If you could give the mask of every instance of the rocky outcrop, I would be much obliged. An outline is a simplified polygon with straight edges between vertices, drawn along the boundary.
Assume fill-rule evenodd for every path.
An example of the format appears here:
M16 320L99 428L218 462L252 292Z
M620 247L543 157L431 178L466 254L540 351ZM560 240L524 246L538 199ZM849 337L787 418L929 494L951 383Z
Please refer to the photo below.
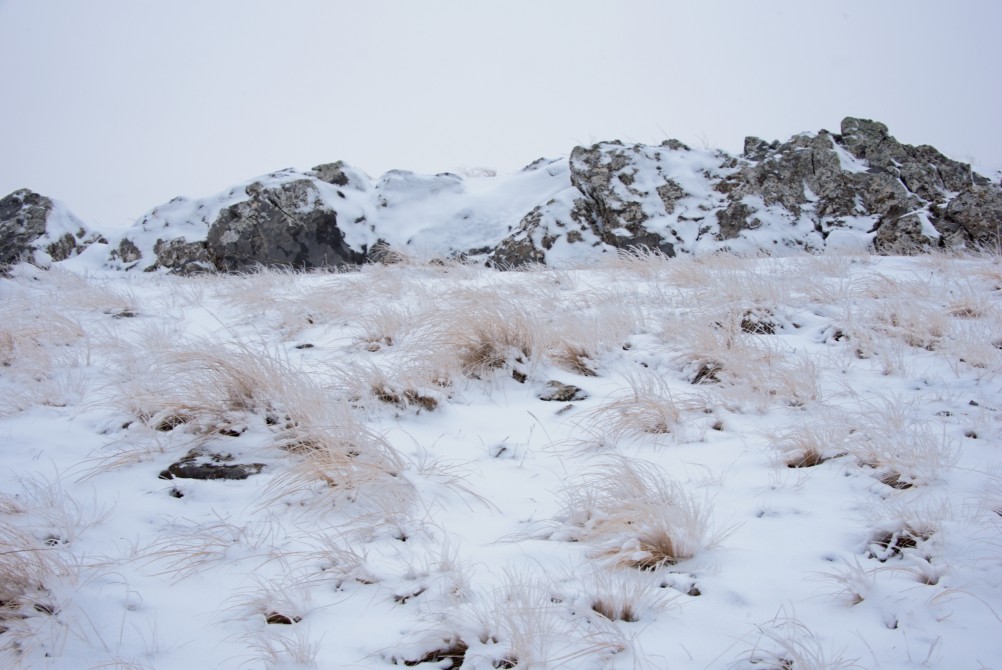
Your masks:
M982 246L997 250L1002 248L1002 189L979 182L979 185L967 190L951 200L946 206L936 209L939 214L936 221L936 228L942 236L946 246L953 247Z
M344 235L338 225L337 212L324 204L313 181L302 179L267 188L257 181L246 188L249 198L224 209L209 230L205 245L207 258L217 270L226 272L245 271L261 265L305 269L363 263L366 258L366 250L354 250L345 243Z
M480 259L497 268L584 261L640 246L669 256L718 252L775 253L788 250L873 249L881 253L913 253L932 248L998 246L1002 219L1002 192L998 184L927 145L913 146L898 142L881 122L848 117L835 132L802 133L784 141L746 137L742 156L692 147L673 139L654 146L613 141L574 148L567 159L540 159L510 176L475 179L474 173L423 175L395 169L375 179L341 161L316 166L309 171L281 170L201 200L177 198L152 210L108 250L108 267L173 273L242 272L262 265L303 269L344 266L397 257ZM28 257L37 262L67 258L93 239L76 219L56 212L50 200L21 190L4 199L0 208L0 264Z
M609 142L574 149L569 159L573 192L532 210L522 220L517 230L499 244L492 256L498 266L548 262L563 242L585 241L603 253L640 245L670 255L711 251L772 252L785 249L872 248L881 253L914 253L931 248L997 246L1002 222L1002 190L966 164L949 159L930 146L913 146L897 142L882 123L849 117L842 121L839 135L825 130L798 135L785 142L746 137L743 156L734 159L718 151L694 150L672 139L657 147Z
M44 196L26 189L20 189L0 199L0 269L24 260L44 267L50 263L64 260L79 253L89 245L102 239L99 235L88 230L86 226L64 207Z
M367 258L368 244L356 249L346 243L336 210L330 202L344 197L344 189L368 190L359 174L342 163L314 167L312 178L288 173L275 173L270 180L258 180L218 197L216 202L193 201L178 198L148 213L110 254L111 262L124 269L139 267L148 271L164 270L178 274L209 272L245 272L261 266L306 269L363 263ZM321 194L321 186L331 189L334 193Z

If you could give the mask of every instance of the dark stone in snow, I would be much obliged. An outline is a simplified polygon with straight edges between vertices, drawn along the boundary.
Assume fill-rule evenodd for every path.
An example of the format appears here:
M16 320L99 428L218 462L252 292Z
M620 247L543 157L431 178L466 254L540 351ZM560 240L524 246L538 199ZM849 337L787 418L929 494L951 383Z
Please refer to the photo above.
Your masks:
M159 478L168 480L176 478L187 479L214 480L220 479L233 480L241 480L260 473L266 465L260 463L240 464L229 463L233 456L193 449L183 458L160 473Z
M577 386L566 384L554 380L548 382L545 389L538 396L539 399L544 401L567 402L583 400L588 397L587 393Z

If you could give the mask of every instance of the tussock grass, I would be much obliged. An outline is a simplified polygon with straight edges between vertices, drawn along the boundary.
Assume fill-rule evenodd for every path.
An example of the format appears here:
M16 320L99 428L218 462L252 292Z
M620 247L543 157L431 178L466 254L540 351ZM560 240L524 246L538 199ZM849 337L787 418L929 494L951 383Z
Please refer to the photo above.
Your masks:
M601 291L593 291L569 300L565 299L550 308L553 335L549 346L548 359L558 367L583 376L595 376L599 374L601 357L608 352L622 349L630 336L641 329L644 319L643 311L638 303L638 297L616 288Z
M768 670L843 670L853 668L861 668L854 659L847 659L843 657L844 652L827 650L815 634L804 624L793 617L777 616L773 621L758 627L760 637L754 648L746 653L748 665L741 664L735 667Z
M820 580L830 582L834 585L830 594L836 601L843 602L849 606L855 606L865 601L876 586L877 571L862 564L856 556L852 561L845 560L841 566L835 568L818 576Z
M554 535L555 539L584 541L593 547L592 555L624 568L654 570L689 559L718 542L720 538L712 528L712 511L708 502L686 491L681 484L668 478L655 465L635 459L611 456L578 483L561 491L563 529Z
M0 630L7 629L18 621L41 614L51 614L54 608L51 585L73 571L70 565L64 561L62 553L58 547L45 544L28 531L6 524L0 524Z
M584 418L589 433L602 436L603 441L615 444L627 438L654 438L670 434L681 440L684 414L684 405L678 393L673 392L667 380L662 376L647 370L626 375L625 380L629 387L629 393L619 398L615 398L588 412Z
M580 667L605 660L630 650L629 640L614 622L589 607L581 607L563 597L558 586L545 576L506 571L501 584L494 588L478 592L460 606L438 611L424 627L411 634L410 638L384 657L390 662L399 665L416 665L429 662L441 663L443 668L463 666L503 668Z
M167 526L153 542L138 550L138 559L151 574L169 578L172 583L177 583L196 575L210 567L240 558L254 558L260 564L266 560L264 550L269 544L271 528L252 528L245 524L234 523L217 513L217 518L211 522L201 523L185 520Z
M821 394L816 366L811 359L784 348L782 343L754 330L746 323L747 315L743 310L728 309L721 312L692 311L678 318L664 320L660 335L675 352L674 359L682 377L694 385L720 386L719 397L734 411L764 411L778 402L791 406L802 406L820 399Z
M1002 271L965 259L937 259L908 276L908 260L871 262L865 257L743 259L725 255L671 259L638 249L593 268L496 273L460 263L399 259L352 273L289 273L270 270L227 277L134 276L120 283L49 272L0 280L0 411L16 442L67 467L54 479L26 478L19 493L0 494L0 666L60 665L84 657L109 667L167 662L128 638L163 606L143 585L166 581L178 590L210 585L229 638L247 653L227 660L273 668L345 662L482 667L622 667L651 660L639 655L654 622L735 605L721 587L744 557L710 550L726 537L713 520L758 495L791 516L802 499L824 504L810 512L850 542L811 554L847 622L902 608L931 611L906 622L909 635L941 636L956 649L938 601L989 584L1002 527L1002 504L990 464L1000 412L992 385L1002 365ZM853 665L796 619L779 617L758 629L755 646L734 665L743 668L845 668ZM238 482L180 482L174 499L155 472L197 446L266 464L260 475ZM317 627L342 616L392 622L381 652L344 658L341 630ZM554 420L536 393L551 378L584 386L589 396ZM130 592L128 607L110 625L86 619L110 582ZM844 520L813 494L816 488L850 492L865 518ZM775 612L777 594L745 582L746 607L760 621ZM123 497L111 511L75 499L81 481ZM796 490L766 486L788 468L813 467L841 459L797 480ZM744 546L759 555L805 540L771 523L775 546ZM589 440L606 454L578 470L583 451L551 448ZM100 525L105 512L142 536L119 547L115 530ZM894 655L862 625L878 663ZM42 445L50 419L66 436ZM12 452L8 462L35 469L26 456ZM76 438L83 445L77 462L67 463ZM523 571L494 572L513 558ZM763 450L782 471L761 467ZM806 595L791 577L790 599ZM998 610L991 596L977 595L982 605ZM656 464L624 456L640 451Z
M845 455L852 428L845 424L845 417L834 415L794 426L772 437L772 444L778 452L779 461L789 468L803 468L814 467L834 458Z
M872 510L869 526L869 535L866 541L865 555L882 563L890 559L910 557L912 564L917 557L927 563L933 558L933 547L931 541L935 539L941 529L943 522L950 514L949 506L941 501L923 502L919 501L891 500Z
M277 446L292 456L286 468L268 482L266 498L268 504L293 503L333 507L343 503L359 503L365 513L378 512L388 518L406 513L415 500L414 487L403 474L405 462L385 439L362 424L346 402L325 402L322 395L318 397L301 397L296 405L287 405L289 420Z
M285 626L268 626L264 629L258 628L240 637L240 642L251 652L241 656L243 665L262 663L264 668L273 669L296 667L307 668L316 667L316 659L321 649L321 640L313 638L311 629L302 625L297 625L288 630L274 630Z
M899 396L883 395L860 400L860 411L848 419L854 429L845 444L848 452L861 466L872 469L874 477L891 488L902 490L936 482L955 465L959 454L954 440L930 418L918 415L914 403Z
M449 296L449 306L437 315L446 345L453 351L462 374L468 377L479 379L487 378L500 369L510 369L517 366L523 371L533 370L553 339L547 324L531 306L497 291L480 290L475 292L459 292Z
M647 620L674 605L679 593L667 589L660 580L641 570L618 570L612 571L601 568L594 568L590 573L586 572L580 588L583 593L567 599L574 600L611 621L619 621L631 623Z

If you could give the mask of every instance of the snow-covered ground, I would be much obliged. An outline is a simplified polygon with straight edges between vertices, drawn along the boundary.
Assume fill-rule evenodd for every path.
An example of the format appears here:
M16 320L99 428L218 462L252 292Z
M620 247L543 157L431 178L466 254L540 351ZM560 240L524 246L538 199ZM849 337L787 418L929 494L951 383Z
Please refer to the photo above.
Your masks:
M3 667L52 668L438 668L989 668L1002 660L1002 265L998 257L872 257L866 255L744 259L727 256L666 259L641 253L577 267L506 273L453 264L372 265L358 272L184 277L21 266L0 283L0 651ZM192 471L245 479L192 479Z

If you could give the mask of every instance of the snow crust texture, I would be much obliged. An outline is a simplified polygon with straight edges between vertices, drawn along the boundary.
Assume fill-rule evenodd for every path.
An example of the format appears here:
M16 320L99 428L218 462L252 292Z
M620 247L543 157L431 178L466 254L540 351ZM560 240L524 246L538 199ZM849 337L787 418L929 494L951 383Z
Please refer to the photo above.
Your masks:
M747 137L743 154L735 157L718 150L696 149L672 139L655 146L614 141L573 148L568 158L536 161L512 176L466 178L453 174L422 175L395 169L375 179L341 161L302 171L287 169L247 181L214 196L196 199L179 197L144 214L130 230L89 253L91 262L100 267L188 274L198 272L242 272L260 265L301 269L358 265L391 253L423 259L473 258L503 269L531 264L561 265L615 255L618 250L644 247L670 256L727 251L748 254L834 249L907 255L929 249L997 246L1002 217L1002 195L997 176L989 178L929 147L901 144L879 122L847 117L838 132L803 133L783 142ZM11 194L0 209L0 230L10 230L0 266L34 253L64 234L65 223L53 214L52 232L38 228L45 217L21 196ZM74 229L73 253L95 240Z
M369 263L356 270L185 275L95 270L82 256L42 269L22 262L0 277L0 666L5 668L992 668L1002 658L1002 264L996 254L878 256L865 253L746 258L721 253L702 257L678 253L700 239L681 236L665 251L606 254L599 261L502 273L466 262ZM378 188L347 168L325 168L326 181L274 178L309 199L344 192L419 203L433 187L442 199L471 193L454 177L391 176ZM582 186L596 192L618 180L606 214L628 227L637 217L694 217L697 184L599 178ZM694 161L721 183L754 165L729 167L710 153L644 148L641 159L668 171L674 161ZM248 201L177 202L155 215L192 226L190 212L215 222L225 209ZM519 178L567 179L567 164L542 165ZM605 159L627 148L585 150L571 162ZM631 209L624 188L643 193L650 208ZM288 216L301 216L287 201L276 201Z

